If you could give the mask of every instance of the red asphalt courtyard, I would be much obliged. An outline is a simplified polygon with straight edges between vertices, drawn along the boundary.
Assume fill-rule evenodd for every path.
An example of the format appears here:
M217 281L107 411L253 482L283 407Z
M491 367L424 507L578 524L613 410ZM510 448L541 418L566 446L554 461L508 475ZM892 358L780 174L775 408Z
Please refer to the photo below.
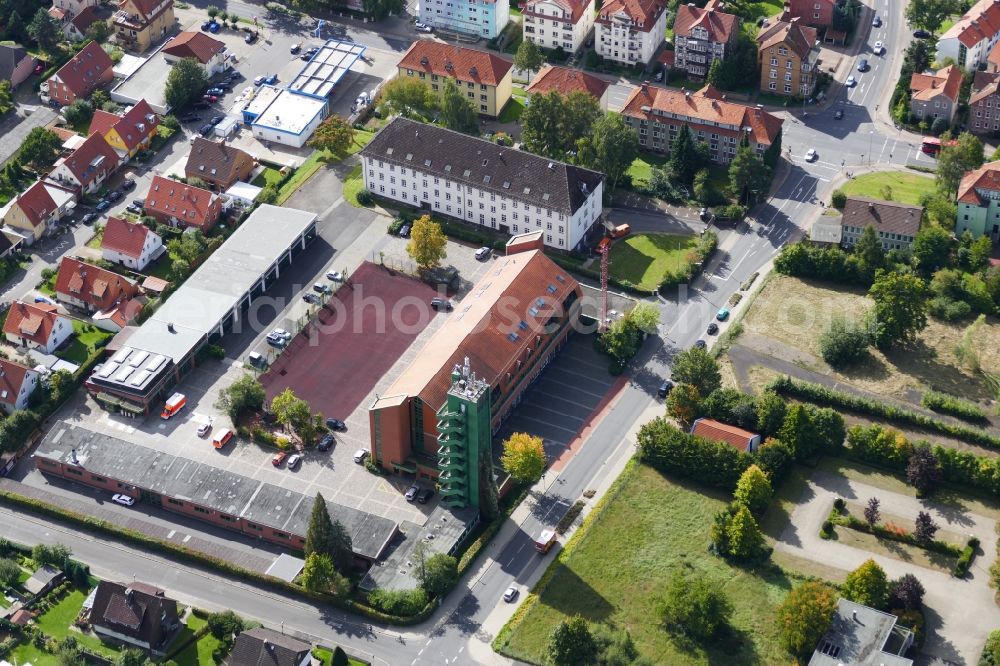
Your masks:
M365 261L320 311L318 325L312 324L295 337L261 378L268 400L290 387L298 397L308 401L313 411L328 417L346 419L408 348L437 312L430 307L430 300L438 294L431 286L407 276Z

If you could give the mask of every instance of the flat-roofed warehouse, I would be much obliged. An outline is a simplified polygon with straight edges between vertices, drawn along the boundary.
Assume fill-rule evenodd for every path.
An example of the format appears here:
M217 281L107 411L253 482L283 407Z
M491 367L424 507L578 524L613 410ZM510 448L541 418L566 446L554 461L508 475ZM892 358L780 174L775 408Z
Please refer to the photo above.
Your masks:
M280 545L299 550L303 549L314 497L234 473L214 466L175 456L64 422L59 422L48 433L34 454L35 465L42 472L115 493L123 493L173 512L196 518ZM398 523L386 518L327 501L330 517L342 523L350 536L355 555L369 562L379 559L399 529Z
M84 385L104 407L130 414L149 414L152 406L162 400L194 365L197 352L211 341L217 339L238 325L254 299L259 297L316 235L316 214L305 211L263 204L253 212L221 247L217 250L140 327L127 327L113 340L114 355L93 372Z

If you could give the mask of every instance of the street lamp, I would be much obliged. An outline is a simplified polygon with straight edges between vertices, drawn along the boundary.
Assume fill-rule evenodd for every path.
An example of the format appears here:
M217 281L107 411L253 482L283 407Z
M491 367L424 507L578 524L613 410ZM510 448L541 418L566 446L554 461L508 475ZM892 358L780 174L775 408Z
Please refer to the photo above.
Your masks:
M871 158L872 148L873 144L874 130L870 130L869 135L870 136L869 145L868 164L871 165Z

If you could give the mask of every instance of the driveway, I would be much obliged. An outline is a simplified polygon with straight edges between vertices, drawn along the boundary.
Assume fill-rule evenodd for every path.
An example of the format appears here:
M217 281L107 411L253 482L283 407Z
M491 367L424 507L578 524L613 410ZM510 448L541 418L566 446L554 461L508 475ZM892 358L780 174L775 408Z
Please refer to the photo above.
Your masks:
M823 471L815 471L790 517L790 522L774 545L775 549L843 571L851 571L871 557L883 568L890 579L911 573L919 578L927 591L924 598L927 638L919 663L933 663L930 657L949 664L976 664L989 632L1000 625L1000 610L994 600L994 592L989 586L989 567L995 558L996 522L953 506L943 506L894 493ZM974 561L967 579L957 579L942 571L928 569L832 541L821 539L818 533L837 496L861 503L874 496L880 498L882 511L888 515L915 518L919 511L927 511L942 528L980 537L982 551Z

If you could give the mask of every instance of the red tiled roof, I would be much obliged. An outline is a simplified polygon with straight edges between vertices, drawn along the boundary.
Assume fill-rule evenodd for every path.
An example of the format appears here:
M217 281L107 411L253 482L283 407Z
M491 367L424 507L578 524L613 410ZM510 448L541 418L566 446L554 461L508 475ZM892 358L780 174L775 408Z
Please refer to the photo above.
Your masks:
M0 359L0 402L12 406L16 405L25 378L30 369L27 367L4 359Z
M980 0L941 36L938 40L956 39L968 48L972 48L978 43L990 39L1000 31L1000 4L994 0Z
M911 78L910 87L913 99L928 101L939 95L944 95L953 103L957 103L962 81L962 71L955 65L950 65L932 74L914 73Z
M160 176L155 176L145 200L145 210L157 213L176 219L186 225L200 227L211 227L218 218L218 205L214 199L214 195L209 191Z
M560 66L547 65L542 68L526 90L528 94L538 93L542 94L555 90L563 95L567 95L574 90L585 92L598 99L603 96L610 84L597 77L579 70Z
M665 114L676 114L678 120L696 127L711 122L711 132L729 136L739 136L746 128L750 128L750 141L764 145L771 145L780 133L783 121L776 116L760 109L724 100L719 92L708 86L694 93L660 87L645 83L635 88L623 106L622 115L642 119L650 119L656 117L671 117ZM730 125L731 129L720 125Z
M994 46L989 53L987 57L987 63L992 66L993 70L1000 68L1000 40Z
M36 227L43 223L53 212L58 207L40 179L16 197L17 205L31 224Z
M485 51L428 40L416 40L399 61L398 66L402 68L442 76L453 77L461 81L470 81L481 84L496 86L506 76L513 66L512 62Z
M96 179L100 171L105 169L109 172L113 172L119 164L118 156L100 133L93 133L69 156L64 161L65 165L83 186L87 186Z
M123 115L115 125L115 130L130 151L152 137L155 133L159 124L159 118L150 106L144 99L140 99L136 104Z
M48 15L57 21L61 22L65 20L66 16L66 12L58 7L52 7L48 8Z
M574 24L592 7L593 3L588 0L529 0L523 7L523 13L541 16L534 9L534 5L544 2L555 4L560 7L563 11L570 15L570 21ZM551 16L547 16L548 19L561 20Z
M163 53L175 56L180 58L193 57L203 64L207 64L215 55L226 48L224 43L198 31L186 31L179 34L170 41L167 46L162 49Z
M601 6L597 22L604 24L609 24L612 17L618 14L625 14L633 23L633 27L643 32L649 32L654 26L658 18L665 10L665 4L657 0L611 0Z
M975 74L970 97L969 104L974 105L986 98L997 94L1000 87L1000 72L977 71Z
M98 133L102 136L106 136L109 131L114 127L121 118L117 114L108 112L97 108L94 112L88 131L88 135Z
M22 301L13 302L3 326L4 333L8 333L46 346L56 322L60 316L55 306L43 303L26 303Z
M58 70L55 76L78 97L87 96L99 82L102 74L113 68L113 63L110 57L97 42L91 42Z
M799 18L794 18L790 21L776 21L763 27L757 37L758 50L762 51L779 44L785 44L801 59L807 59L809 52L818 44L818 34L816 29L802 24Z
M1000 192L1000 161L996 161L985 164L981 167L966 174L963 178L958 189L957 202L982 206L982 202L976 190L980 189L995 192Z
M724 442L744 451L748 450L751 439L757 436L757 434L746 430L711 419L698 418L693 425L691 434L711 441Z
M126 9L130 3L147 21L153 17L162 0L122 0L119 4L119 9ZM164 6L156 15L162 13L167 9ZM174 4L170 1L169 6Z
M138 287L136 283L111 271L68 257L62 257L56 280L55 291L57 295L65 295L84 302L99 310L105 310L138 294Z
M120 218L110 216L105 226L101 248L112 250L133 258L138 258L142 253L148 234L152 232L145 224L134 224Z
M98 21L102 20L99 15L95 6L87 6L70 21L81 34L85 34L91 25Z
M24 609L20 609L11 616L10 621L15 624L21 626L27 625L34 616L31 611Z
M727 43L737 33L739 21L737 16L714 9L707 7L703 9L691 4L682 4L678 6L674 27L674 36L690 37L692 30L696 27L703 27L708 32L708 41L715 43Z

